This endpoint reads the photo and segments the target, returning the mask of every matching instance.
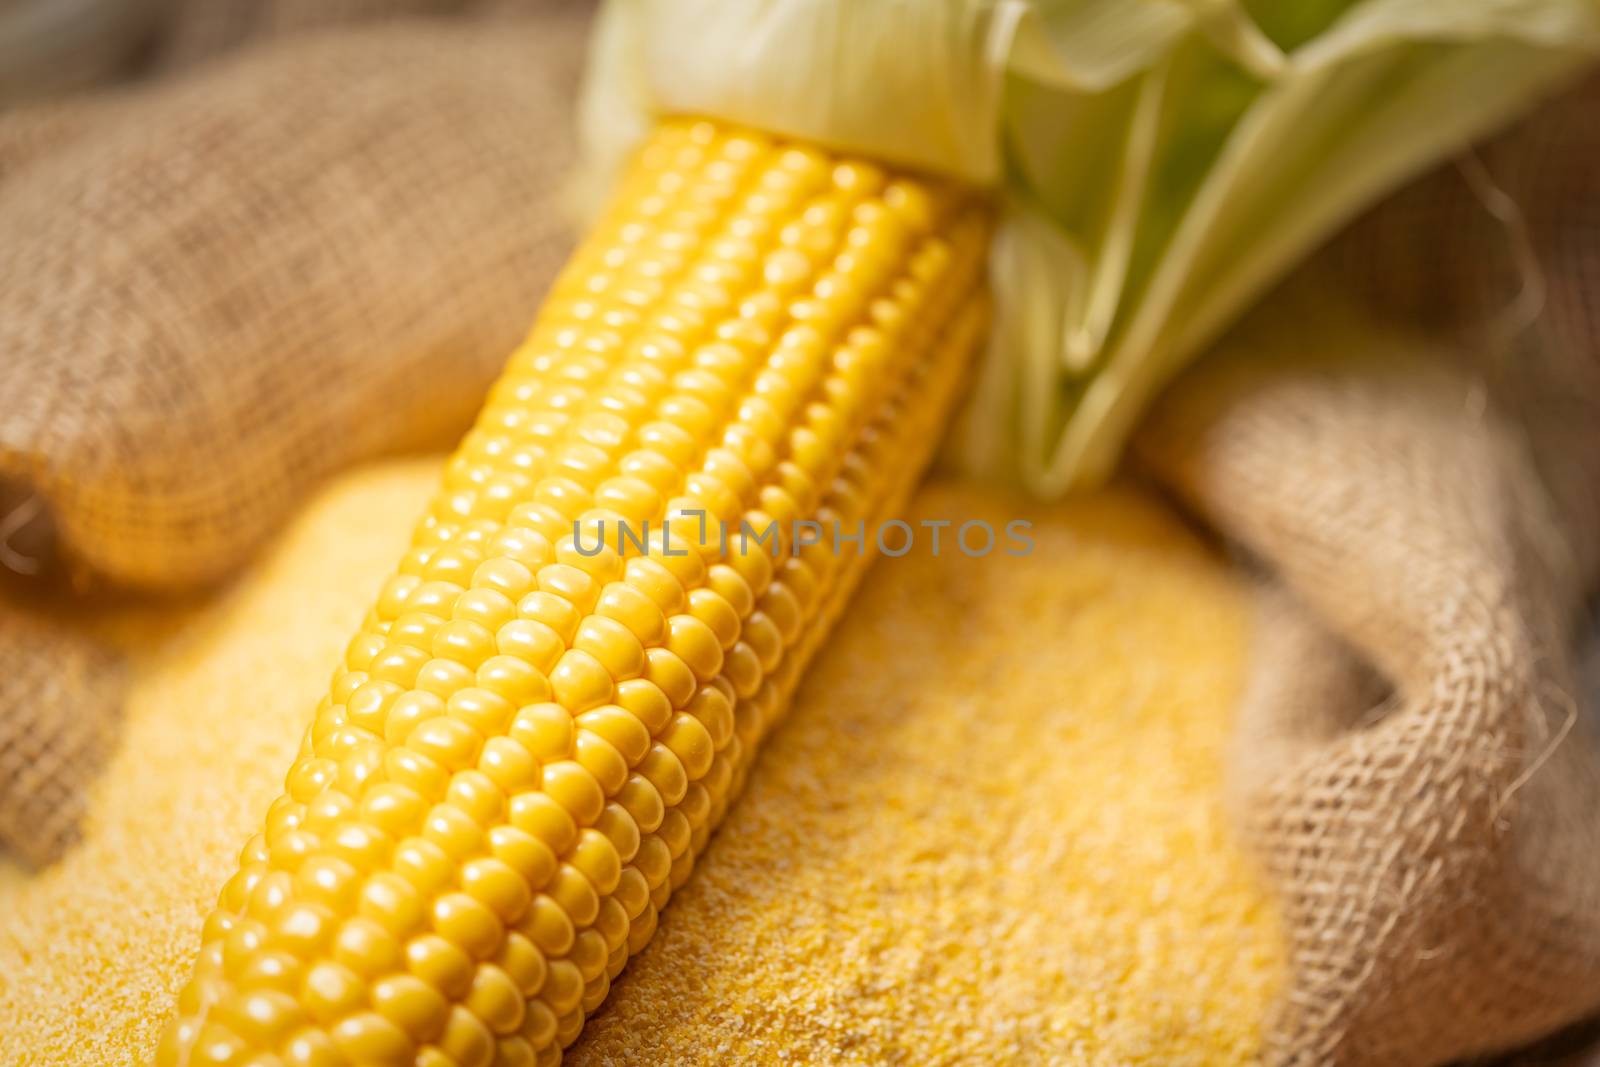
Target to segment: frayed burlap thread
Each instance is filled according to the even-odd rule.
[[[1593,451],[1600,446],[1600,138],[1600,74],[1532,113],[1513,129],[1393,194],[1318,255],[1314,268],[1330,284],[1354,295],[1374,314],[1439,336],[1471,362],[1474,377],[1533,443],[1533,454],[1560,511],[1581,529],[1600,530],[1600,494]],[[1600,537],[1577,539],[1572,546],[1584,574],[1600,570]]]
[[[29,863],[44,864],[56,858],[77,836],[87,788],[107,756],[115,737],[125,673],[118,656],[85,634],[24,609],[0,603],[0,847]]]
[[[1460,355],[1368,323],[1313,280],[1275,295],[1159,404],[1138,445],[1145,461],[1216,527],[1264,562],[1285,590],[1268,597],[1252,685],[1241,715],[1233,777],[1238,822],[1280,895],[1290,951],[1290,987],[1271,1028],[1268,1061],[1298,1067],[1424,1065],[1514,1046],[1600,1008],[1600,751],[1578,701],[1571,660],[1582,598],[1593,580],[1593,515],[1547,485],[1536,457],[1542,440],[1588,441],[1589,486],[1600,485],[1600,407],[1588,412],[1588,424],[1523,432]]]

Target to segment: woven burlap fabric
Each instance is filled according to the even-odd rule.
[[[140,63],[140,54],[156,33],[168,0],[0,0],[0,107],[19,100],[37,99],[118,78]]]
[[[257,45],[277,37],[330,27],[415,15],[452,15],[481,12],[489,0],[165,0],[171,6],[150,60],[162,70],[171,70],[224,53],[245,44]],[[550,0],[520,0],[522,7],[550,6]]]
[[[1593,589],[1600,541],[1600,202],[1592,196],[1600,135],[1589,86],[1508,137],[1409,189],[1353,229],[1254,314],[1169,393],[1148,421],[1137,447],[1150,468],[1270,574],[1252,685],[1243,705],[1233,777],[1238,822],[1280,895],[1290,946],[1290,989],[1271,1027],[1270,1062],[1300,1065],[1432,1064],[1514,1046],[1600,1009],[1600,768],[1591,695],[1575,682],[1573,655],[1593,630],[1582,600]]]
[[[0,352],[4,353],[5,404],[0,404],[0,503],[40,511],[6,541],[27,568],[70,573],[81,587],[166,591],[213,582],[237,571],[324,475],[377,453],[448,444],[470,420],[488,383],[523,333],[570,243],[558,193],[573,154],[568,119],[587,15],[584,5],[545,2],[504,21],[414,20],[276,37],[173,77],[0,114]],[[59,825],[34,817],[41,804],[64,812],[94,769],[85,735],[109,729],[118,673],[77,669],[97,654],[89,641],[74,649],[70,631],[44,642],[13,628],[0,634],[0,677],[56,677],[57,685],[0,693],[0,751],[29,753],[30,774],[0,793],[0,837],[22,855],[46,859],[67,839]]]
[[[116,734],[123,670],[117,655],[82,633],[20,606],[0,605],[0,666],[0,835],[0,847],[31,863],[44,863],[56,857],[74,839],[84,804],[83,782],[103,761]]]
[[[8,356],[8,401],[0,418],[0,479],[29,484],[49,503],[65,554],[79,568],[118,584],[162,588],[214,580],[238,566],[322,474],[378,451],[440,442],[459,429],[527,323],[568,242],[554,198],[570,157],[566,102],[581,21],[571,19],[532,28],[385,27],[301,39],[145,92],[136,119],[79,135],[66,150],[33,161],[0,189],[0,225],[9,253],[0,265],[0,347]]]
[[[0,106],[21,101],[46,99],[73,90],[161,77],[240,47],[306,31],[412,15],[480,17],[535,12],[555,6],[563,0],[0,0]]]

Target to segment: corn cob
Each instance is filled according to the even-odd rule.
[[[158,1063],[556,1065],[690,870],[870,555],[873,525],[902,503],[927,460],[988,313],[980,277],[988,224],[981,206],[959,190],[701,121],[665,123],[640,153],[610,211],[570,263],[445,473],[445,481],[321,701],[286,784],[204,925],[198,960],[158,1051]],[[821,540],[793,537],[802,519],[822,524]],[[865,525],[864,552],[838,541]]]

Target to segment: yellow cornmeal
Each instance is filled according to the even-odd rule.
[[[567,1059],[576,1064],[756,1062],[899,1063],[1235,1064],[1248,1060],[1279,977],[1274,918],[1225,833],[1219,802],[1220,764],[1243,661],[1248,612],[1241,587],[1159,507],[1128,491],[1035,511],[966,487],[925,489],[909,518],[1032,518],[1033,554],[977,560],[921,552],[879,564],[817,661],[786,724],[771,737],[746,790],[687,887],[675,895],[654,942],[626,971]],[[316,698],[437,479],[433,461],[372,467],[330,488],[255,572],[205,606],[127,613],[110,628],[132,654],[136,674],[121,749],[96,788],[87,840],[56,868],[39,875],[0,870],[0,1064],[142,1064],[196,947],[200,922],[287,769]]]
[[[1220,765],[1244,651],[1246,614],[1239,586],[1156,506],[1124,491],[1042,513],[963,487],[937,487],[922,492],[909,519],[984,519],[997,528],[1018,514],[1033,516],[1034,551],[1026,558],[918,554],[879,562],[814,666],[785,727],[770,740],[745,792],[650,945],[628,971],[566,1062],[576,1064],[765,1062],[863,1064],[1242,1064],[1253,1058],[1263,1009],[1279,981],[1273,918],[1227,839],[1219,805]]]

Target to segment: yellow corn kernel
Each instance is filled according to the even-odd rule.
[[[982,207],[959,191],[702,122],[666,123],[641,153],[614,205],[556,283],[530,336],[513,356],[336,676],[265,824],[207,923],[197,964],[158,1056],[159,1063],[256,1061],[556,1064],[688,872],[869,557],[865,551],[801,542],[785,524],[823,518],[846,534],[892,514],[915,483],[948,412],[987,311],[980,277],[987,225]]]

